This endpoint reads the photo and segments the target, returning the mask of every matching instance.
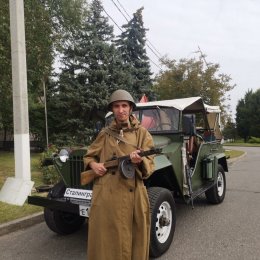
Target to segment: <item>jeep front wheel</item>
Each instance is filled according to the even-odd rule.
[[[217,180],[214,186],[205,192],[206,197],[207,201],[213,204],[217,204],[222,203],[225,197],[226,187],[226,182],[225,173],[223,167],[220,165],[218,165]]]
[[[150,238],[150,257],[158,257],[168,250],[170,246],[173,239],[175,229],[176,221],[176,216],[175,203],[171,192],[164,188],[156,187],[152,187],[147,190],[149,198],[150,204],[151,223]]]
[[[47,225],[52,231],[56,233],[61,235],[65,235],[73,233],[77,231],[82,226],[85,221],[85,218],[75,214],[61,211],[57,210],[53,210],[48,208],[44,208],[44,218]]]
[[[70,234],[75,232],[82,226],[85,221],[85,218],[76,214],[75,214],[54,209],[44,208],[44,218],[47,225],[52,231],[58,234],[65,235]],[[48,198],[52,198],[53,199],[62,197],[64,193],[66,188],[62,180],[61,182],[57,183],[50,191],[48,195]]]

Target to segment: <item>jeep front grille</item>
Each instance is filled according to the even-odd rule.
[[[72,187],[80,187],[80,173],[85,170],[84,169],[83,156],[71,156],[70,159],[70,178]]]

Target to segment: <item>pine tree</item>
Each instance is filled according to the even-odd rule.
[[[55,96],[51,99],[56,111],[55,120],[57,120],[57,125],[61,131],[56,128],[52,131],[58,133],[59,139],[65,144],[71,143],[76,144],[85,144],[90,142],[95,132],[95,126],[97,121],[102,121],[107,110],[108,99],[111,93],[125,84],[125,73],[121,70],[122,63],[113,43],[113,27],[108,24],[108,18],[102,15],[103,8],[99,0],[93,0],[90,6],[88,15],[81,29],[74,35],[69,47],[64,50],[62,61],[63,67],[60,74]],[[63,110],[62,121],[56,116]],[[57,136],[52,133],[52,138],[57,140]]]
[[[133,18],[126,24],[122,26],[124,30],[118,37],[116,41],[117,46],[123,58],[125,70],[128,70],[131,74],[131,81],[129,82],[130,86],[128,88],[135,98],[135,99],[140,100],[140,99],[144,93],[149,99],[153,99],[152,86],[151,72],[148,55],[147,57],[145,46],[146,42],[146,30],[148,30],[144,28],[142,13],[143,8],[139,8],[133,15]]]

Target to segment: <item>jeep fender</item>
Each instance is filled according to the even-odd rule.
[[[224,153],[219,153],[221,154],[217,154],[216,157],[218,161],[218,165],[219,163],[223,168],[225,172],[228,172],[228,168],[227,159]]]
[[[164,155],[158,155],[154,158],[155,166],[155,171],[157,171],[157,170],[165,168],[169,166],[172,166],[172,164],[169,160],[166,155],[162,154]]]

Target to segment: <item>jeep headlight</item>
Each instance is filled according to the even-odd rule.
[[[69,160],[69,152],[65,149],[61,149],[58,155],[60,160],[62,161],[60,162],[66,162],[67,160],[68,158]]]

